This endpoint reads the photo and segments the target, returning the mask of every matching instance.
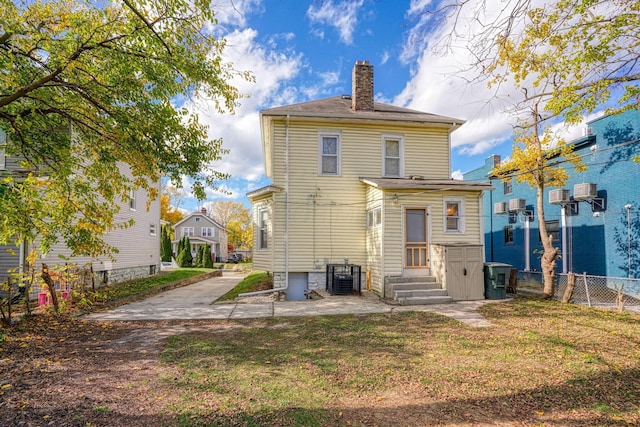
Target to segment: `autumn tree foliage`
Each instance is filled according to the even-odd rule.
[[[4,148],[6,154],[20,160],[19,168],[3,171],[1,178],[3,187],[0,214],[0,243],[39,239],[44,252],[61,238],[75,255],[112,254],[113,250],[100,237],[109,230],[129,226],[130,222],[115,215],[132,190],[144,189],[150,199],[158,197],[156,184],[162,175],[179,186],[183,176],[192,178],[194,195],[204,200],[205,186],[213,186],[226,175],[210,169],[209,165],[223,154],[221,140],[208,137],[206,128],[188,108],[190,97],[210,100],[219,111],[232,112],[239,97],[237,90],[228,83],[237,72],[221,58],[226,42],[213,36],[215,16],[210,0],[124,1],[55,0],[15,1],[0,0],[0,128],[7,136]]]
[[[572,147],[552,132],[552,125],[562,120],[570,124],[580,123],[584,115],[599,110],[612,114],[638,107],[640,99],[640,37],[640,3],[635,0],[561,0],[547,3],[528,0],[507,0],[497,9],[488,1],[455,0],[438,4],[438,10],[421,9],[427,24],[439,22],[442,26],[440,49],[455,49],[458,45],[466,46],[472,62],[469,68],[464,70],[465,76],[477,82],[486,82],[515,118],[516,139],[512,158],[495,169],[494,175],[527,183],[536,189],[536,215],[544,249],[541,264],[544,280],[544,297],[553,295],[556,260],[559,254],[546,229],[543,199],[545,188],[565,185],[566,171],[551,162],[558,155],[576,166],[578,170],[584,167],[572,151]]]
[[[242,203],[230,200],[219,200],[221,201],[207,202],[204,205],[208,213],[214,220],[227,229],[228,233],[228,242],[236,248],[244,247],[251,248],[253,240],[253,229],[251,221],[251,213],[249,208]]]

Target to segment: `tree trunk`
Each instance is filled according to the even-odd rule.
[[[42,267],[42,271],[41,276],[47,286],[49,290],[54,308],[56,313],[59,313],[59,305],[56,292],[55,285],[49,273],[47,265],[43,263]]]
[[[567,283],[567,287],[564,293],[562,301],[564,303],[568,303],[570,300],[572,296],[575,285],[575,274],[573,273],[569,273],[567,278],[568,282]]]

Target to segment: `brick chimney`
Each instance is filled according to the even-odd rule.
[[[205,216],[207,213],[207,209],[203,207],[202,206],[200,213],[204,214]]]
[[[369,64],[369,61],[356,61],[352,73],[352,109],[355,110],[374,111],[374,102],[373,98],[374,92],[374,87],[373,66]]]

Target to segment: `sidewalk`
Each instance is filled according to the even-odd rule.
[[[289,316],[317,316],[321,315],[385,313],[411,311],[431,312],[447,316],[474,327],[491,326],[490,322],[477,312],[478,308],[487,303],[498,302],[503,300],[481,300],[422,306],[400,306],[387,304],[372,292],[364,291],[362,296],[334,296],[324,293],[322,299],[299,301],[281,301],[217,304],[210,304],[231,289],[244,278],[244,273],[224,272],[223,277],[213,277],[191,285],[171,290],[145,300],[121,306],[111,310],[89,314],[84,318],[91,320],[133,321],[138,320],[182,320],[213,319],[218,320],[259,318]]]

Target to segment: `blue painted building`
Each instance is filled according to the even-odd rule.
[[[632,160],[640,155],[640,111],[629,111],[619,115],[602,117],[587,123],[584,137],[573,142],[575,149],[587,166],[587,171],[579,172],[569,163],[563,163],[563,158],[557,157],[558,167],[564,167],[570,177],[563,189],[545,188],[545,222],[554,239],[554,244],[561,249],[561,258],[557,261],[558,272],[572,272],[603,276],[640,278],[640,163]],[[542,250],[536,212],[536,192],[529,185],[516,183],[514,178],[505,182],[490,175],[491,169],[500,162],[500,157],[495,155],[488,158],[484,166],[464,174],[465,180],[491,183],[495,190],[484,194],[483,199],[486,257],[487,261],[506,262],[521,270],[530,271],[540,270],[540,254]]]

